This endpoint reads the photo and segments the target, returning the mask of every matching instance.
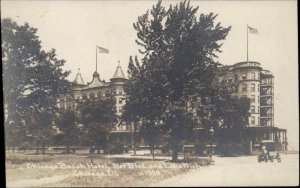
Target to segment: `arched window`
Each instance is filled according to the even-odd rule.
[[[100,92],[98,92],[97,95],[98,98],[101,98],[102,97],[102,93]]]
[[[89,93],[90,99],[94,99],[95,95],[94,97],[94,93],[90,93],[90,95]]]
[[[106,97],[110,96],[110,91],[108,90],[106,91],[105,92],[105,96],[108,96]]]
[[[242,73],[242,80],[246,80],[247,78],[247,73]]]
[[[242,92],[246,92],[247,90],[247,84],[242,84]]]
[[[120,98],[119,100],[119,104],[122,104],[123,103],[123,99]]]

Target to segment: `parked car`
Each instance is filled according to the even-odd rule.
[[[281,158],[277,148],[277,143],[271,140],[262,140],[261,144],[260,142],[261,148],[261,152],[263,152],[259,155],[258,156],[258,162],[264,161],[267,162],[269,161],[272,162],[277,159],[278,162],[281,162]]]

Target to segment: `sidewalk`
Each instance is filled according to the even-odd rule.
[[[145,159],[153,159],[153,157],[149,150],[139,150],[141,151],[136,151],[136,155],[134,155],[133,151],[129,151],[129,153],[120,154],[106,155],[105,156],[105,157],[110,158],[128,158]],[[171,160],[172,158],[172,156],[170,155],[163,155],[159,153],[157,153],[154,155],[154,159],[161,160]],[[208,159],[209,159],[209,157],[195,156],[191,158]],[[183,160],[184,158],[183,154],[179,154],[178,157],[179,160]]]
[[[150,151],[146,150],[139,150],[141,151],[136,151],[136,155],[134,155],[133,151],[131,151],[128,153],[121,154],[105,155],[105,157],[110,158],[129,158],[146,159],[153,159],[153,157],[151,153],[150,155]],[[154,157],[154,159],[165,160],[171,160],[172,156],[170,154],[170,156],[158,154],[155,154]],[[183,159],[183,157],[181,156],[179,156],[178,159]]]

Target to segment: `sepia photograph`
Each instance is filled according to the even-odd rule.
[[[2,61],[4,150],[5,156],[5,187],[157,187],[276,186],[299,186],[299,113],[298,36],[297,0],[97,0],[1,0],[1,39]]]

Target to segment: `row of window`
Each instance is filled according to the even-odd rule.
[[[76,109],[76,108],[75,104],[69,103],[67,103],[67,109],[71,110],[72,109]],[[122,113],[123,111],[122,107],[119,107],[115,110],[117,110],[117,113]],[[60,108],[65,108],[64,104],[62,102],[60,105]],[[119,99],[119,103],[122,103],[124,101],[120,100]]]
[[[250,109],[251,114],[252,113],[256,113],[255,108],[255,106],[251,106]],[[258,113],[260,113],[260,107],[258,105]]]
[[[253,92],[255,92],[256,90],[256,84],[255,83],[251,83],[250,87],[250,91]],[[240,91],[244,92],[247,92],[248,90],[248,84],[242,84],[242,90]],[[258,84],[257,90],[259,93],[260,89],[260,85]]]
[[[107,91],[103,92],[98,92],[96,96],[94,93],[90,93],[89,95],[85,94],[82,94],[82,98],[84,99],[89,98],[93,98],[97,97],[99,98],[107,96],[107,97],[111,96],[111,92],[110,91]],[[123,91],[121,90],[119,90],[118,94],[115,90],[114,93],[115,96],[117,94],[122,95],[123,93]],[[81,95],[79,94],[75,94],[75,99],[81,99]],[[66,101],[70,101],[72,100],[71,96],[67,96],[66,99]],[[63,97],[61,100],[62,101],[64,101]]]
[[[75,104],[69,103],[67,103],[67,109],[75,109],[76,108]],[[64,108],[65,107],[63,103],[61,103],[60,106],[60,108]]]
[[[255,116],[251,116],[250,119],[250,124],[253,124],[251,125],[255,124],[255,120],[256,120]],[[260,119],[258,116],[258,118],[258,124],[261,124],[259,123]]]
[[[264,126],[263,124],[268,125],[266,126],[271,126],[272,125],[272,121],[267,121],[266,124],[262,122],[261,124],[260,119],[260,117],[257,117],[257,121],[258,123],[256,124]],[[250,119],[250,123],[251,125],[255,125],[256,123],[256,117],[255,116],[251,116]]]
[[[250,97],[250,101],[251,103],[255,103],[256,101],[255,97],[256,99],[255,95],[251,95]],[[257,96],[257,102],[260,103],[260,96]],[[247,98],[247,95],[242,95],[241,97]]]
[[[242,73],[240,77],[239,76],[237,73],[234,77],[234,79],[233,81],[233,77],[232,76],[228,76],[227,78],[227,82],[231,83],[235,80],[235,81],[242,80],[248,80],[246,79],[253,80],[259,80],[260,78],[260,73],[251,72],[249,73]]]
[[[262,101],[261,105],[264,106],[268,106],[273,104],[272,100],[268,100],[266,101]],[[255,103],[256,102],[256,98],[255,95],[251,95],[250,98],[250,103]],[[260,96],[257,96],[257,103],[260,103]],[[240,97],[247,98],[247,95],[243,95]]]

